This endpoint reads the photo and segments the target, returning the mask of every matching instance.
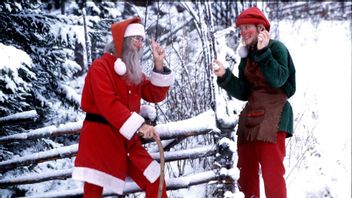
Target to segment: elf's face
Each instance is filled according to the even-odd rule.
[[[240,30],[240,34],[243,40],[247,46],[249,46],[256,45],[257,41],[257,37],[259,33],[257,29],[256,25],[252,24],[244,24],[239,26]]]

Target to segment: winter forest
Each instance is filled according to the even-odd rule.
[[[112,40],[110,28],[111,24],[134,16],[141,16],[148,38],[155,38],[166,51],[164,64],[175,72],[175,81],[164,101],[154,104],[141,102],[160,135],[165,153],[165,175],[169,197],[188,197],[192,198],[215,197],[244,197],[236,184],[239,174],[237,167],[236,127],[239,113],[246,103],[233,98],[217,86],[211,63],[215,57],[221,60],[238,76],[238,49],[241,45],[239,30],[235,28],[234,19],[246,8],[256,6],[265,13],[271,24],[270,36],[283,42],[291,53],[296,69],[297,92],[290,100],[294,114],[294,135],[286,140],[285,175],[288,197],[293,198],[310,197],[351,198],[351,101],[352,3],[348,1],[302,1],[296,2],[228,1],[67,1],[38,1],[12,1],[4,0],[0,5],[0,197],[82,197],[83,183],[71,179],[71,173],[78,146],[79,134],[85,115],[80,106],[81,95],[85,77],[90,64],[103,53],[104,46]],[[112,192],[104,191],[104,196],[117,197],[144,197],[145,195],[132,180],[128,179],[123,196],[118,196]],[[153,67],[149,40],[145,44],[142,62],[143,69],[148,76]],[[154,159],[161,160],[154,141],[147,141],[143,143]],[[263,185],[261,181],[261,196],[265,197]]]

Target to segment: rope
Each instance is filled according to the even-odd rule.
[[[153,136],[153,138],[157,144],[160,156],[160,177],[159,181],[158,196],[156,197],[161,198],[162,198],[163,191],[163,187],[165,179],[164,171],[165,165],[164,150],[161,141],[157,136]],[[142,137],[143,137],[143,134],[141,133],[138,134]]]
[[[156,142],[158,146],[160,157],[160,176],[158,192],[158,198],[161,198],[162,196],[163,190],[163,186],[165,178],[164,173],[165,164],[164,151],[163,147],[161,143],[161,140],[155,136],[153,136],[153,138]]]

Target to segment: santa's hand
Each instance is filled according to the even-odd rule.
[[[220,61],[216,59],[216,60],[213,61],[214,67],[213,65],[214,72],[216,76],[220,77],[224,75],[226,71],[224,66],[223,65]]]
[[[156,133],[154,127],[150,125],[144,123],[138,130],[137,132],[140,136],[144,138],[149,139],[154,137]]]
[[[258,35],[257,49],[260,50],[264,48],[268,45],[270,38],[269,32],[266,30],[261,31]]]
[[[150,41],[151,41],[151,48],[154,60],[155,68],[158,71],[163,71],[163,60],[165,55],[164,50],[160,45],[160,44],[155,41],[153,37]]]

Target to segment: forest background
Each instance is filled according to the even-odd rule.
[[[158,124],[178,121],[192,118],[211,109],[214,103],[213,74],[209,66],[214,54],[211,48],[213,38],[208,35],[215,35],[217,53],[236,74],[239,61],[237,50],[240,45],[239,31],[233,28],[235,18],[242,10],[251,6],[257,6],[265,12],[272,24],[272,37],[280,40],[284,40],[293,56],[299,74],[305,78],[298,76],[298,93],[292,99],[295,115],[295,127],[296,135],[287,142],[288,154],[287,158],[289,183],[301,173],[297,171],[304,168],[317,158],[323,158],[322,153],[329,148],[320,149],[322,142],[329,138],[320,141],[317,130],[322,129],[318,122],[329,122],[334,113],[324,114],[318,101],[329,100],[329,98],[319,98],[319,93],[311,90],[317,84],[305,82],[306,78],[314,81],[319,72],[309,68],[304,72],[303,64],[309,59],[308,53],[319,50],[315,48],[300,50],[292,46],[298,42],[303,46],[324,36],[317,31],[325,26],[345,31],[347,45],[340,57],[349,68],[341,70],[348,76],[339,75],[344,80],[342,87],[347,86],[346,93],[341,100],[347,110],[340,114],[342,123],[335,130],[343,130],[345,141],[340,142],[331,139],[332,145],[342,149],[343,156],[351,147],[350,105],[351,99],[351,56],[346,54],[351,53],[351,2],[296,2],[292,3],[251,1],[234,2],[230,1],[213,2],[201,1],[44,1],[2,1],[0,5],[0,48],[1,56],[0,73],[0,117],[4,117],[12,114],[35,110],[35,121],[11,125],[1,124],[0,138],[48,126],[56,126],[85,119],[80,107],[80,97],[85,75],[91,62],[102,54],[104,46],[111,39],[110,24],[137,15],[141,17],[150,38],[154,36],[166,50],[165,64],[175,72],[176,80],[166,100],[154,106],[156,110]],[[0,145],[0,162],[34,153],[77,143],[79,135],[68,135],[60,137],[46,138]],[[51,181],[44,184],[24,185],[1,188],[0,194],[11,196],[23,196],[72,188],[79,188],[79,184],[72,182],[70,186],[61,181]],[[338,197],[351,194],[350,177],[341,181],[345,187],[341,195],[342,186],[333,189],[334,181],[323,181],[323,184],[311,184],[312,190],[304,189],[302,193],[307,197],[325,196]],[[15,177],[19,175],[35,173],[72,167],[73,159],[65,159],[54,162],[38,164],[1,173],[1,178]],[[168,166],[168,170],[171,176],[180,176],[189,173],[189,167],[196,165],[197,169],[211,169],[213,158],[178,162]],[[349,152],[347,157],[327,162],[338,164],[338,173],[324,172],[324,168],[318,167],[317,174],[339,175],[346,172],[350,174],[351,156]],[[244,104],[230,97],[225,93],[218,91],[224,101],[226,114],[234,114],[235,118]],[[190,144],[214,144],[211,135],[203,138],[180,141],[179,149],[185,148]],[[151,55],[147,42],[143,57],[143,67],[147,75],[152,68]],[[310,28],[307,34],[314,33],[302,41],[299,34]],[[182,195],[182,191],[171,194],[176,197]],[[299,55],[304,52],[308,52],[306,58]],[[295,26],[295,32],[286,31]],[[334,130],[331,123],[327,130]],[[334,52],[328,55],[333,58]],[[324,80],[326,76],[317,79]]]

